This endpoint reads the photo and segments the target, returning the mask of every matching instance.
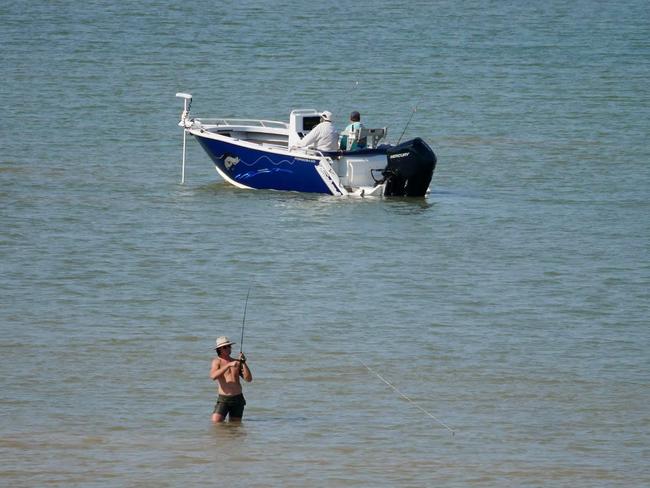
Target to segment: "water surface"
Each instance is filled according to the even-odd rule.
[[[311,5],[290,1],[179,5],[154,0],[116,4],[61,2],[42,4],[9,1],[0,7],[4,116],[0,132],[0,373],[0,484],[11,486],[191,486],[228,480],[252,486],[644,486],[650,484],[650,471],[642,460],[650,456],[648,291],[649,73],[648,9],[644,2],[632,0],[612,5],[590,0],[524,5],[519,2],[429,2]],[[186,185],[180,185],[181,134],[176,124],[182,105],[175,92],[192,92],[194,115],[286,119],[291,108],[331,109],[340,128],[350,110],[360,110],[368,126],[390,126],[390,138],[421,136],[433,146],[440,160],[427,199],[358,200],[312,195],[241,191],[222,184],[196,142],[189,145]],[[215,390],[208,377],[214,339],[224,333],[239,342],[245,295],[251,283],[244,345],[256,380],[244,388],[248,402],[243,425],[210,425]],[[362,361],[455,432],[454,436],[364,367]]]

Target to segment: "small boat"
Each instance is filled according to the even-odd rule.
[[[184,106],[179,125],[184,131],[182,181],[185,174],[185,151],[187,134],[194,136],[215,164],[217,171],[226,182],[243,189],[261,189],[328,194],[338,196],[398,196],[423,197],[427,193],[436,163],[436,156],[426,142],[419,138],[392,145],[383,142],[387,136],[388,128],[362,128],[346,135],[345,148],[334,152],[325,152],[310,148],[300,148],[293,146],[320,122],[321,112],[313,109],[292,110],[289,116],[289,122],[223,118],[191,118],[190,113],[192,95],[178,92],[176,96],[184,99]],[[352,149],[360,140],[364,143],[364,149]]]

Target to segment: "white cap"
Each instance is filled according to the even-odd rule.
[[[320,115],[324,120],[332,122],[332,113],[329,111],[325,111],[320,114]]]

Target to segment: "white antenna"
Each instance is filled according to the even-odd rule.
[[[186,149],[186,141],[187,127],[186,120],[189,114],[192,99],[192,95],[190,94],[180,92],[176,93],[176,97],[183,98],[184,100],[184,107],[183,111],[181,115],[181,121],[179,122],[179,126],[183,127],[183,142],[182,165],[182,175],[181,184],[183,184],[185,179],[185,171]]]

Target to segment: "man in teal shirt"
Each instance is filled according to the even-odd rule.
[[[363,128],[363,125],[360,121],[360,113],[357,111],[353,111],[350,115],[350,123],[345,129],[341,138],[340,145],[340,149],[346,150],[348,143],[348,137],[354,132],[352,131],[357,131]],[[366,147],[367,143],[366,138],[363,138],[357,141],[354,141],[349,149],[350,150],[362,149]]]

